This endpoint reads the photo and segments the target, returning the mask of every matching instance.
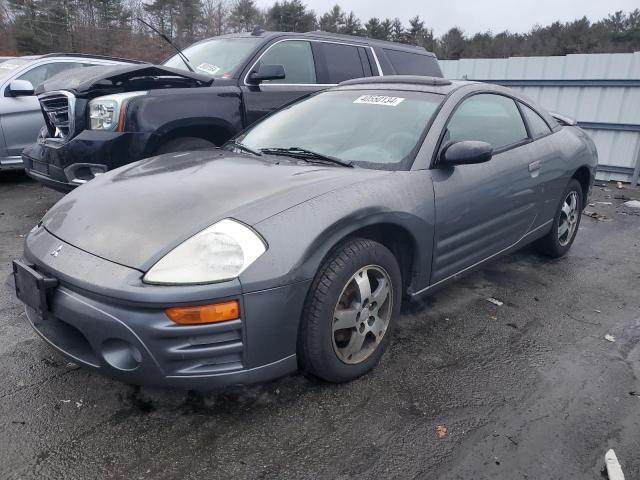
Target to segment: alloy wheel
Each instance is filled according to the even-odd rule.
[[[564,200],[561,211],[558,227],[558,242],[563,247],[569,244],[577,227],[579,218],[578,203],[578,197],[577,192],[571,191]]]
[[[348,281],[342,291],[334,311],[332,327],[332,340],[335,353],[342,362],[349,364],[357,364],[363,362],[376,350],[387,330],[393,309],[393,286],[389,275],[381,266],[369,265],[358,270]]]

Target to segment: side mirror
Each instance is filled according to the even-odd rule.
[[[492,158],[493,148],[489,143],[478,141],[461,141],[446,145],[440,156],[441,162],[447,165],[454,165],[475,164],[487,162]]]
[[[248,79],[251,84],[257,85],[264,81],[271,80],[277,80],[286,78],[285,70],[284,66],[278,64],[276,65],[259,65],[258,70],[250,73]]]
[[[10,84],[8,90],[9,94],[14,97],[21,96],[30,96],[34,94],[34,87],[30,81],[26,80],[13,80]]]

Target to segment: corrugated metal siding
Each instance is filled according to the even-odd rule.
[[[585,54],[550,57],[513,57],[506,59],[480,59],[444,60],[440,62],[445,78],[491,81],[507,84],[535,101],[549,110],[565,114],[574,118],[580,123],[595,123],[607,125],[585,125],[598,148],[600,165],[598,179],[630,181],[632,176],[640,167],[640,52],[624,54]],[[607,84],[606,80],[619,80],[613,85]],[[564,84],[567,80],[574,81],[572,85]]]

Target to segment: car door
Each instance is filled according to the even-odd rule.
[[[9,157],[18,156],[26,146],[35,142],[41,128],[45,124],[38,99],[36,95],[12,97],[8,92],[10,82],[14,80],[26,80],[31,82],[34,88],[51,77],[66,70],[82,67],[81,63],[70,61],[50,61],[45,63],[38,64],[26,71],[19,74],[6,83],[1,97],[2,105],[2,127]]]
[[[539,214],[536,225],[545,223],[554,217],[559,202],[567,184],[565,163],[560,152],[563,150],[562,146],[557,145],[551,128],[544,118],[533,108],[522,102],[518,102],[528,127],[533,142],[531,146],[534,159],[534,166],[538,166],[539,178]]]
[[[372,75],[372,69],[364,47],[336,42],[292,38],[277,41],[269,46],[252,65],[247,71],[242,81],[245,111],[245,123],[249,125],[277,109],[304,96],[339,83],[344,80]],[[250,73],[257,70],[260,64],[284,65],[286,78],[279,80],[266,81],[258,85],[250,85],[247,79]]]
[[[476,93],[461,100],[447,122],[439,148],[450,142],[477,140],[489,143],[495,148],[491,161],[480,164],[449,166],[436,163],[433,173],[436,219],[431,284],[438,283],[495,255],[518,242],[531,229],[537,214],[537,173],[529,171],[533,160],[530,147],[530,139],[519,109],[512,98],[494,93]]]

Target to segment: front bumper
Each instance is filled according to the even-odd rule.
[[[109,132],[85,130],[67,142],[62,142],[56,139],[47,138],[26,148],[21,155],[25,170],[29,176],[51,188],[67,193],[84,182],[91,179],[91,175],[80,176],[81,183],[68,176],[69,168],[74,165],[81,164],[94,167],[104,172],[138,160],[144,158],[148,144],[153,134],[149,133],[123,132]]]
[[[202,298],[202,289],[198,289],[194,302],[189,301],[191,287],[159,287],[140,284],[142,273],[98,258],[62,242],[41,228],[35,241],[27,239],[26,258],[41,273],[59,280],[60,285],[49,293],[49,315],[44,320],[27,306],[27,317],[38,334],[55,348],[73,361],[126,383],[164,387],[205,390],[231,385],[267,381],[294,371],[297,367],[296,350],[297,328],[309,282],[301,282],[254,292],[243,292],[239,281],[208,285],[208,300]],[[240,304],[241,318],[216,324],[185,326],[174,324],[164,313],[165,308],[178,305],[213,303],[237,298]],[[125,289],[138,278],[136,287],[146,291],[146,295],[136,295],[134,290],[115,298],[86,283],[98,278],[101,271],[106,277],[126,279],[121,285]],[[69,274],[80,269],[88,273],[83,280],[92,292],[69,282]],[[40,254],[61,244],[63,248],[58,257]],[[99,268],[105,263],[109,264],[109,271]]]
[[[21,157],[0,157],[0,171],[13,170],[23,170],[23,162]]]

